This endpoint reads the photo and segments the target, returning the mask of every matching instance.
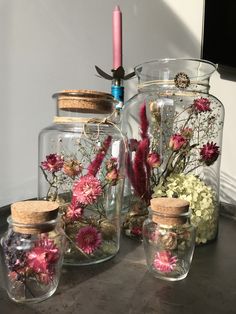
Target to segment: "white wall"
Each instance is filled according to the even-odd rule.
[[[94,64],[109,72],[112,67],[112,32],[111,25],[113,8],[119,4],[123,13],[123,63],[128,73],[134,66],[148,60],[166,57],[200,57],[200,49],[202,26],[203,0],[122,0],[118,2],[113,0],[103,0],[96,2],[92,0],[81,1],[77,0],[0,0],[0,118],[0,206],[11,202],[36,196],[37,190],[37,138],[39,130],[51,123],[55,110],[51,96],[54,92],[64,89],[94,89],[106,91],[110,91],[110,82],[101,79],[96,76]],[[236,127],[232,116],[227,118],[222,169],[227,182],[234,184],[236,179],[236,171],[234,167],[234,159],[229,136]],[[217,75],[212,83],[212,91],[225,102],[227,112],[233,105],[235,83],[222,81]],[[126,99],[136,92],[136,80],[131,80],[126,86]],[[236,197],[232,194],[232,200]]]

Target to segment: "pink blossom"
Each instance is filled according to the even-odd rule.
[[[63,171],[66,175],[70,177],[74,177],[81,173],[82,169],[83,168],[81,163],[77,160],[68,160],[70,161],[65,161],[64,165],[63,166]]]
[[[109,171],[114,170],[112,169],[117,169],[117,158],[113,157],[111,157],[106,163],[106,170]]]
[[[183,135],[179,134],[176,134],[172,135],[170,139],[169,146],[173,151],[179,151],[187,142],[186,138]]]
[[[142,226],[134,226],[133,228],[132,226],[131,233],[132,234],[136,236],[141,236],[142,234]]]
[[[49,263],[48,259],[47,258],[47,249],[46,251],[43,247],[39,247],[39,246],[34,248],[28,253],[27,258],[28,265],[34,272],[38,273],[42,272],[44,273],[48,271]]]
[[[217,144],[212,142],[210,143],[208,142],[207,144],[203,145],[203,146],[200,150],[201,159],[205,164],[209,166],[213,164],[217,159],[220,153],[219,150],[219,146],[215,145]]]
[[[159,167],[161,163],[160,156],[158,153],[152,152],[153,153],[149,153],[147,158],[147,162],[151,168],[157,168]]]
[[[198,112],[202,112],[211,111],[210,104],[210,103],[209,99],[201,97],[202,98],[195,99],[193,103],[193,105],[194,109]]]
[[[53,173],[62,169],[64,162],[63,156],[56,154],[51,154],[46,156],[46,161],[41,162],[41,165],[43,169]]]
[[[157,252],[154,257],[154,261],[153,264],[154,268],[161,272],[169,273],[169,272],[173,271],[176,266],[177,260],[178,262],[177,256],[172,256],[170,251],[159,251],[161,252]]]
[[[85,253],[87,254],[91,254],[97,249],[101,246],[102,240],[102,238],[101,234],[97,228],[92,226],[88,226],[84,227],[81,227],[76,236],[76,243],[79,248]]]
[[[75,204],[71,203],[68,207],[66,212],[66,216],[69,220],[74,221],[82,217],[84,209],[80,206],[77,204]]]
[[[107,172],[105,179],[112,185],[116,185],[119,178],[119,174],[117,169],[112,169],[111,171]]]
[[[48,271],[51,267],[51,265],[57,262],[60,256],[59,251],[53,240],[49,239],[46,235],[42,235],[42,236],[40,240],[36,246],[27,253],[27,264],[34,272],[39,273],[43,273],[48,272]]]
[[[84,175],[86,176],[82,176],[79,180],[75,181],[72,189],[73,195],[76,199],[78,203],[85,204],[83,205],[93,204],[102,193],[102,189],[100,180],[95,177],[91,175]]]

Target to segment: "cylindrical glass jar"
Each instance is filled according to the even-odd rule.
[[[146,258],[148,270],[156,277],[164,280],[175,281],[183,279],[186,277],[189,271],[194,251],[195,243],[195,229],[189,222],[189,202],[180,199],[170,198],[157,198],[151,200],[151,214],[150,218],[146,219],[143,225],[143,242]]]
[[[1,248],[2,252],[5,281],[7,293],[12,300],[19,303],[33,303],[42,301],[50,297],[56,291],[59,281],[65,246],[65,237],[59,220],[57,216],[58,212],[58,204],[54,202],[40,201],[25,201],[15,203],[11,205],[11,216],[8,217],[9,228],[1,240]]]
[[[85,265],[102,262],[115,256],[119,249],[120,229],[120,211],[122,203],[125,151],[125,140],[113,119],[116,114],[114,107],[115,102],[111,94],[88,90],[77,90],[60,92],[52,96],[56,99],[57,107],[57,116],[54,120],[54,124],[42,130],[39,136],[39,198],[59,202],[61,215],[64,222],[65,232],[69,243],[63,263],[71,265]]]
[[[139,80],[139,92],[126,103],[123,113],[122,122],[122,130],[127,135],[129,142],[129,151],[127,167],[127,173],[131,183],[133,198],[125,194],[125,199],[132,200],[129,205],[130,209],[124,224],[124,228],[127,234],[132,233],[132,228],[136,231],[135,224],[139,226],[140,215],[145,216],[146,210],[142,215],[141,210],[148,207],[151,196],[156,197],[178,197],[189,201],[191,209],[191,222],[197,229],[196,244],[202,244],[214,240],[217,234],[218,228],[219,199],[220,161],[222,142],[224,111],[222,103],[215,97],[209,93],[209,78],[216,69],[215,65],[205,60],[187,59],[163,59],[142,64],[134,68]]]

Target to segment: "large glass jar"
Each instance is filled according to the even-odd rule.
[[[187,201],[177,198],[155,198],[151,200],[150,218],[146,219],[143,225],[143,242],[146,258],[148,270],[156,277],[162,279],[170,281],[175,281],[183,279],[186,277],[190,269],[192,259],[195,245],[195,228],[189,223],[189,204]]]
[[[54,124],[42,130],[39,136],[39,198],[59,202],[65,231],[68,241],[68,249],[65,254],[64,263],[72,265],[85,265],[102,262],[116,255],[119,249],[120,229],[120,212],[122,200],[124,173],[125,147],[124,138],[113,119],[115,115],[113,97],[109,94],[88,90],[76,90],[56,93],[53,97],[57,104],[57,115],[54,119]]]
[[[123,111],[122,128],[129,140],[129,152],[127,166],[127,173],[132,187],[131,192],[132,198],[125,194],[125,199],[131,200],[128,213],[124,225],[125,234],[140,235],[141,224],[151,197],[178,197],[189,201],[192,210],[191,222],[197,229],[196,244],[203,244],[216,238],[218,227],[219,199],[220,165],[224,111],[222,103],[215,97],[209,93],[209,78],[216,69],[215,65],[205,60],[187,59],[163,59],[142,64],[136,67],[135,71],[139,80],[138,93],[127,102]]]
[[[58,211],[58,204],[55,202],[39,201],[26,201],[22,202],[17,202],[11,205],[11,216],[7,217],[9,226],[7,231],[1,240],[1,248],[3,259],[4,274],[7,293],[12,300],[19,303],[33,303],[42,301],[48,298],[56,291],[59,281],[66,242],[64,233],[61,227],[60,218],[57,217]]]

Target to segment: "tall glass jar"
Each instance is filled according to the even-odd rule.
[[[56,291],[59,281],[65,246],[65,240],[64,233],[61,227],[60,220],[57,216],[58,212],[58,205],[56,202],[38,201],[25,201],[15,203],[11,205],[11,215],[8,219],[9,228],[1,240],[1,248],[2,252],[5,281],[7,293],[12,300],[19,303],[33,303],[42,301],[48,298]]]
[[[220,163],[224,114],[223,104],[215,97],[209,93],[209,78],[216,69],[215,65],[205,60],[189,59],[163,59],[142,64],[136,67],[135,71],[139,80],[138,93],[126,103],[123,113],[122,128],[129,140],[129,152],[127,166],[127,172],[132,188],[132,198],[126,195],[124,199],[131,199],[130,208],[124,223],[124,229],[127,234],[140,234],[141,224],[151,197],[178,197],[189,201],[192,210],[191,222],[197,229],[196,244],[203,244],[215,239],[217,234],[218,226],[219,198]]]
[[[42,130],[39,136],[39,198],[59,202],[65,231],[68,241],[68,249],[65,254],[64,264],[73,265],[85,265],[102,262],[115,256],[119,249],[120,229],[120,211],[122,204],[123,183],[124,177],[125,144],[123,136],[114,121],[115,112],[114,107],[115,101],[110,94],[89,90],[74,90],[60,92],[53,95],[57,105],[57,115],[54,119],[54,124]]]
[[[195,228],[189,223],[189,204],[187,201],[177,198],[163,198],[155,198],[151,200],[151,206],[150,217],[143,223],[143,242],[146,258],[148,270],[156,277],[162,279],[170,281],[177,281],[185,278],[189,272],[194,251],[195,243]]]

